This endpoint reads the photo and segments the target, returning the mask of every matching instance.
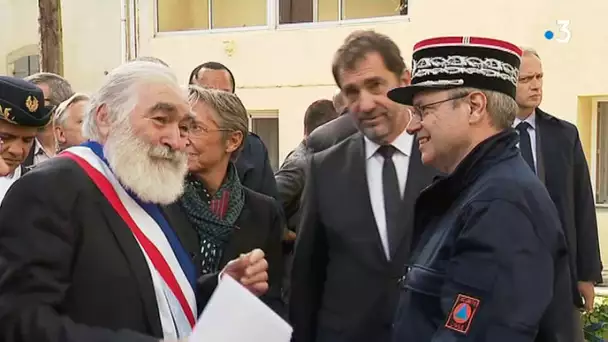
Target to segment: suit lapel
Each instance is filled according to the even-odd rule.
[[[535,134],[536,146],[537,174],[543,184],[546,182],[545,177],[545,171],[544,154],[542,150],[542,138],[541,136],[542,132],[541,126],[542,126],[540,121],[543,121],[537,119],[536,130]]]
[[[403,210],[401,216],[401,222],[403,222],[403,227],[397,231],[393,238],[396,243],[396,247],[392,254],[392,259],[400,259],[395,257],[398,252],[401,253],[409,254],[413,225],[414,205],[422,188],[429,184],[432,177],[432,172],[422,164],[420,152],[416,143],[413,143],[410,155],[407,179],[403,197]]]
[[[36,148],[36,141],[34,141],[34,143],[31,148],[26,158],[22,164],[23,167],[24,165],[24,168],[28,168],[34,165],[35,154]]]
[[[380,264],[384,264],[388,263],[378,229],[375,216],[373,212],[367,177],[366,159],[365,150],[365,142],[362,134],[357,132],[358,136],[353,142],[354,147],[352,155],[346,157],[353,159],[347,161],[346,165],[352,165],[352,167],[347,167],[347,170],[354,170],[347,173],[350,179],[347,183],[350,187],[344,192],[351,194],[353,199],[361,201],[353,207],[363,211],[361,216],[364,221],[360,225],[374,242],[373,251],[374,258],[378,260]],[[361,170],[364,172],[358,172],[355,170]]]
[[[544,177],[544,182],[547,189],[554,199],[556,194],[552,192],[558,179],[565,179],[562,173],[564,169],[563,165],[568,165],[567,161],[564,156],[564,152],[559,149],[559,146],[565,146],[560,140],[562,136],[559,131],[555,129],[552,117],[537,108],[536,111],[538,125],[543,135],[540,141],[541,145],[540,151],[542,155],[542,160],[545,170],[551,170],[551,172],[545,172]]]
[[[250,223],[254,222],[251,218],[251,212],[247,205],[245,205],[235,223],[233,231],[229,241],[223,253],[221,262],[219,267],[222,268],[232,259],[236,257],[241,253],[239,252],[247,249],[243,246],[246,246],[248,241],[255,241],[254,235],[256,234],[256,228]]]
[[[161,209],[170,226],[176,233],[182,245],[186,250],[191,258],[193,259],[200,253],[199,244],[199,238],[197,233],[190,223],[178,204],[172,204],[170,205],[161,207]]]
[[[100,193],[103,199],[99,207],[103,209],[104,215],[107,220],[107,224],[115,236],[117,242],[126,258],[135,279],[139,287],[142,302],[145,314],[150,328],[154,336],[163,336],[158,310],[157,302],[149,268],[142,251],[137,242],[130,229]]]

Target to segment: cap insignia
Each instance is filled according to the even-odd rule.
[[[28,96],[26,100],[25,105],[30,112],[32,112],[32,113],[37,111],[39,107],[39,101],[34,97],[30,95],[31,96]]]

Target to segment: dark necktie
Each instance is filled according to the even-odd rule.
[[[532,151],[531,140],[528,130],[532,126],[528,122],[522,121],[516,127],[516,129],[519,133],[520,140],[519,145],[520,150],[523,158],[528,164],[533,171],[536,172],[534,160]]]
[[[382,172],[384,201],[388,242],[390,255],[393,255],[398,244],[397,238],[399,227],[399,212],[402,211],[400,189],[398,181],[397,172],[392,157],[396,151],[395,147],[389,145],[385,145],[378,148],[378,153],[384,157],[383,168]]]

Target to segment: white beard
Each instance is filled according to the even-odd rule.
[[[164,205],[174,203],[184,191],[184,180],[187,173],[187,154],[183,152],[173,151],[169,147],[161,145],[154,146],[144,141],[133,133],[128,122],[124,122],[112,128],[104,145],[104,154],[112,170],[122,185],[139,197],[142,201]]]

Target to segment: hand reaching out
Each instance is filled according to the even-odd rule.
[[[261,296],[267,292],[269,287],[268,282],[268,265],[263,251],[259,249],[256,249],[246,254],[242,254],[239,258],[228,263],[222,272],[222,276],[230,276],[248,289],[257,296]]]

